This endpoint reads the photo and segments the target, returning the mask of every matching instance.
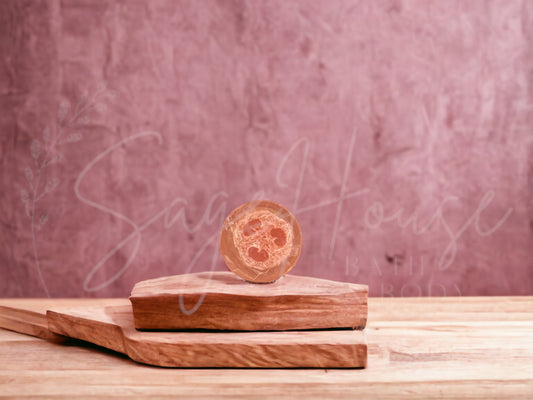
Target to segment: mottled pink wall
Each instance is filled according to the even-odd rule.
[[[215,242],[221,221],[235,206],[256,197],[278,201],[296,213],[304,233],[304,249],[294,273],[369,284],[372,296],[533,294],[533,163],[532,158],[533,2],[526,0],[484,1],[51,1],[4,0],[0,2],[0,205],[0,295],[10,296],[127,296],[135,281],[194,270],[225,269]]]

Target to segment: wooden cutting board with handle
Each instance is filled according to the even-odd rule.
[[[364,332],[355,330],[321,330],[278,332],[253,332],[213,331],[149,332],[136,330],[134,326],[132,308],[127,299],[115,299],[107,306],[103,300],[95,301],[96,305],[63,307],[59,306],[45,307],[47,300],[43,300],[43,305],[40,310],[14,308],[9,306],[9,301],[0,300],[0,327],[48,339],[60,338],[60,335],[83,340],[123,353],[138,362],[157,366],[172,367],[292,368],[296,367],[319,368],[365,368],[367,358],[367,348]],[[86,300],[79,304],[87,304]],[[48,326],[47,332],[45,322]]]

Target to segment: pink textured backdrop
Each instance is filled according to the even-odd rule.
[[[222,219],[236,206],[254,198],[271,199],[287,206],[299,218],[304,237],[303,255],[292,273],[369,284],[373,296],[533,294],[533,162],[532,158],[533,4],[530,0],[478,1],[117,1],[0,1],[0,296],[126,296],[138,280],[193,271],[225,268],[217,250],[217,236]]]

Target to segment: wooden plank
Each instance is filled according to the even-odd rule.
[[[363,332],[348,330],[273,332],[144,332],[135,330],[131,306],[125,298],[121,304],[110,306],[76,307],[70,308],[62,307],[47,311],[49,338],[55,334],[83,340],[127,355],[137,362],[166,367],[225,367],[248,368],[292,368],[297,367],[320,368],[365,368],[367,358],[365,338]],[[19,316],[30,315],[28,310],[20,310],[13,307],[3,307],[2,311],[5,320],[9,320],[8,316],[14,314]],[[30,330],[26,329],[22,333],[32,334]],[[31,325],[32,319],[26,325]]]
[[[187,329],[208,329],[253,331],[274,330],[293,330],[343,328],[363,329],[366,325],[368,309],[367,304],[368,286],[299,276],[287,275],[274,283],[256,284],[244,281],[230,272],[194,273],[192,274],[166,277],[140,282],[133,288],[130,299],[132,304],[136,329],[182,330]]]
[[[59,334],[87,341],[126,354],[135,361],[158,366],[175,367],[292,368],[298,367],[319,368],[358,368],[365,367],[367,358],[365,338],[362,332],[349,330],[321,331],[263,332],[141,332],[134,328],[131,304],[122,306],[75,308],[70,310],[48,311],[47,316],[50,330]]]
[[[132,362],[120,354],[90,346],[65,346],[0,329],[0,393],[6,397],[46,398],[176,398],[197,399],[210,398],[233,399],[263,398],[290,399],[298,398],[315,399],[331,398],[348,399],[491,399],[498,398],[533,399],[533,297],[465,297],[461,298],[369,298],[369,321],[365,332],[368,342],[368,368],[358,370],[346,369],[188,369],[156,368]],[[107,299],[72,299],[58,300],[36,299],[0,299],[0,304],[28,309],[47,307],[49,301],[67,308],[90,306],[94,304],[123,305],[123,300]]]
[[[54,333],[49,331],[46,316],[45,314],[34,311],[5,306],[0,305],[0,327],[21,333],[37,337],[44,339],[61,341],[61,337]]]
[[[6,329],[25,334],[57,342],[63,341],[67,338],[59,336],[48,329],[48,322],[46,316],[46,312],[49,308],[58,307],[63,307],[69,304],[79,304],[80,299],[0,299],[0,328]],[[91,306],[105,305],[118,300],[119,303],[123,303],[124,299],[89,299]]]

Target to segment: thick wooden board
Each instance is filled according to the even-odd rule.
[[[0,329],[0,395],[9,398],[69,399],[77,398],[103,399],[116,398],[138,399],[157,398],[188,399],[239,399],[262,398],[289,399],[443,399],[533,399],[533,297],[387,298],[370,298],[369,302],[369,319],[365,332],[368,342],[368,366],[364,369],[220,369],[158,368],[132,362],[125,356],[80,341],[74,346],[57,345],[48,341]],[[0,305],[31,310],[55,307],[76,308],[100,304],[101,299],[0,299]],[[106,305],[125,305],[123,299],[105,299]]]
[[[52,333],[83,340],[127,355],[137,362],[153,365],[169,367],[225,367],[248,368],[292,368],[297,367],[320,368],[360,368],[366,366],[367,350],[364,334],[360,331],[344,330],[276,332],[145,332],[137,331],[134,326],[131,305],[125,300],[121,305],[65,308],[56,308],[47,311],[48,328]],[[25,312],[12,308],[4,307],[2,311],[5,321],[14,312],[21,316]],[[32,334],[27,329],[23,332]],[[6,326],[9,330],[14,327]]]
[[[366,324],[368,311],[367,304],[368,286],[299,276],[287,275],[273,283],[261,284],[246,282],[230,272],[204,272],[192,274],[171,276],[139,282],[133,289],[130,298],[132,304],[136,329],[157,330],[209,329],[254,331],[322,329],[335,328],[348,328],[363,329]]]

